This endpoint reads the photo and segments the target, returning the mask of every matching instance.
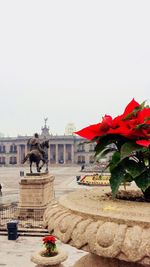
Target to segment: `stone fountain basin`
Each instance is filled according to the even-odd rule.
[[[68,194],[68,195],[61,197],[58,204],[54,206],[50,205],[44,215],[44,224],[50,232],[53,232],[63,242],[92,253],[103,257],[114,258],[130,262],[138,263],[146,266],[150,266],[150,205],[149,203],[107,199],[101,192],[100,188],[95,188],[90,190],[82,189]]]

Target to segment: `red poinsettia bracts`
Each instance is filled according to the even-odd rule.
[[[102,119],[102,121],[96,124],[91,125],[79,131],[75,132],[77,134],[89,140],[91,140],[97,137],[101,137],[105,135],[111,134],[115,134],[120,135],[132,140],[135,140],[136,143],[142,146],[148,147],[150,144],[150,108],[148,107],[144,107],[142,103],[141,105],[133,99],[127,106],[124,111],[123,114],[113,119],[110,115],[105,115]]]
[[[141,105],[139,103],[134,100],[134,97],[131,102],[127,105],[122,116],[125,117],[133,111],[134,109],[139,107]]]
[[[82,129],[82,130],[77,131],[79,132],[74,132],[77,134],[89,140],[91,140],[100,135],[101,134],[100,131],[100,123],[96,124],[94,124]]]
[[[137,144],[142,146],[145,147],[149,147],[150,145],[150,140],[140,140],[135,142],[137,143]]]
[[[54,236],[50,235],[49,236],[45,236],[43,239],[43,243],[45,244],[46,243],[51,243],[55,244],[56,240],[56,238]]]

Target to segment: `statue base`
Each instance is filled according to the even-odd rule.
[[[28,176],[32,177],[35,177],[36,176],[40,177],[50,174],[47,172],[38,172],[34,173],[26,173],[26,176],[30,177]]]
[[[50,202],[54,200],[54,190],[53,186],[54,176],[50,175],[47,173],[36,173],[34,174],[26,174],[26,176],[22,178],[19,184],[20,184],[20,196],[18,208],[18,218],[23,218],[23,219],[27,218],[31,218],[35,217],[35,213],[37,213],[39,218],[41,217],[42,218],[45,210]]]

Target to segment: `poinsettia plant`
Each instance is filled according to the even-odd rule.
[[[110,178],[110,184],[112,191],[113,198],[115,197],[121,183],[132,182],[133,180],[136,184],[142,191],[146,200],[150,201],[150,108],[144,101],[141,105],[133,99],[126,107],[123,113],[117,117],[113,118],[109,115],[105,115],[99,123],[88,126],[79,131],[75,132],[77,134],[87,139],[91,142],[96,142],[95,151],[95,158],[103,156],[113,151],[113,155],[111,161],[110,159],[109,167],[111,175]]]
[[[43,243],[45,247],[46,251],[45,252],[45,256],[49,257],[53,256],[57,254],[56,240],[55,236],[51,235],[47,235],[49,236],[45,236],[43,239]]]

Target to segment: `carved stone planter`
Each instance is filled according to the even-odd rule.
[[[37,252],[34,253],[31,257],[31,261],[37,264],[39,265],[37,266],[43,267],[41,266],[53,267],[51,266],[60,267],[62,266],[61,263],[62,262],[66,260],[68,256],[66,252],[65,252],[60,249],[58,249],[58,254],[54,256],[50,257],[46,257],[42,256],[42,255],[45,250],[41,250]]]
[[[79,266],[96,267],[129,267],[150,266],[150,204],[148,203],[133,202],[129,201],[111,200],[105,198],[98,187],[91,190],[83,189],[69,194],[60,198],[58,205],[54,207],[50,205],[44,213],[44,223],[45,227],[48,227],[49,232],[54,232],[54,235],[63,242],[71,245],[83,250],[90,252],[90,254],[79,260],[75,267]]]

